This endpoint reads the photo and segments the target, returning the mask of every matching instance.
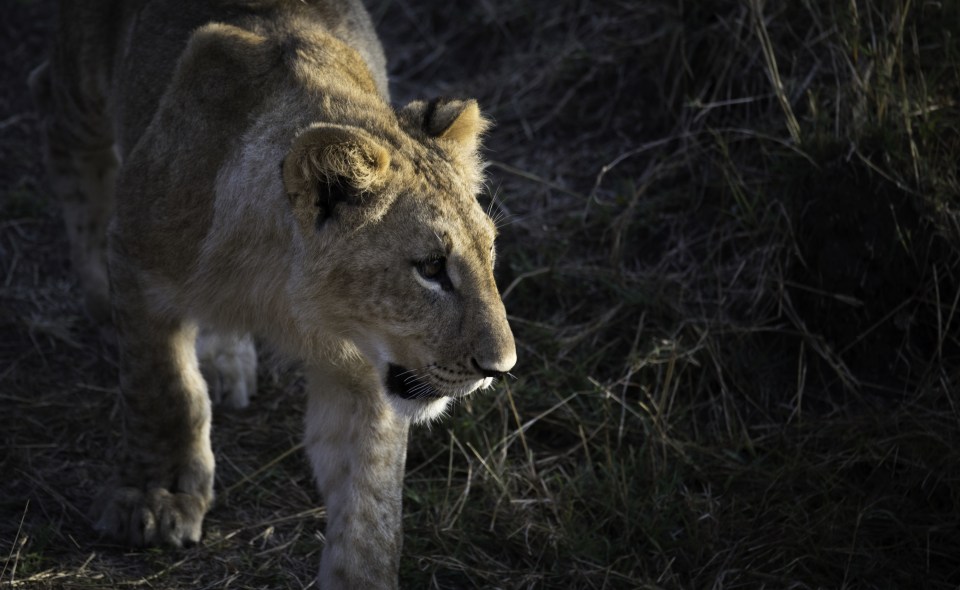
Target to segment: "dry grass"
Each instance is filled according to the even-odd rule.
[[[431,3],[385,0],[370,3],[389,52],[396,100],[440,94],[477,96],[498,124],[489,137],[490,196],[503,215],[500,280],[521,350],[517,379],[456,409],[451,419],[413,434],[405,499],[406,548],[401,581],[409,588],[956,588],[960,583],[960,433],[956,393],[959,376],[958,162],[960,158],[960,4],[882,0],[776,2],[704,0]],[[301,400],[297,372],[271,361],[261,375],[262,394],[249,412],[215,417],[220,502],[208,518],[204,543],[188,551],[131,551],[92,538],[84,513],[92,491],[109,470],[109,449],[117,434],[113,346],[80,314],[56,215],[40,178],[35,121],[21,81],[41,56],[49,2],[9,2],[0,13],[5,80],[0,99],[0,211],[0,427],[4,445],[0,535],[0,584],[25,587],[303,588],[311,583],[322,542],[316,535],[324,516],[298,445]]]

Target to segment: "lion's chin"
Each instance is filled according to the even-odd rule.
[[[441,417],[445,414],[451,398],[441,393],[431,386],[412,376],[412,372],[401,366],[394,364],[389,364],[385,379],[385,385],[389,402],[395,412],[410,419],[414,423],[425,423]]]
[[[401,416],[405,417],[415,424],[419,424],[428,423],[445,416],[451,397],[443,397],[426,400],[410,400],[394,395],[388,395],[387,399],[394,412]]]

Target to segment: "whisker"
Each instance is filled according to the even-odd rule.
[[[420,375],[412,374],[404,378],[404,383],[407,384],[411,383],[415,383],[424,379],[424,377]]]

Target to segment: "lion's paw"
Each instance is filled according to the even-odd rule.
[[[130,487],[120,487],[107,492],[99,501],[94,514],[96,530],[117,540],[135,546],[143,546],[164,544],[176,547],[190,546],[200,541],[203,517],[209,505],[209,500],[197,495],[181,493],[172,493],[167,490],[157,488],[146,491]]]
[[[246,407],[251,396],[255,395],[257,384],[257,357],[254,343],[249,334],[241,336],[219,334],[204,328],[197,340],[197,352],[201,371],[207,383],[209,394],[214,404],[221,404],[227,407],[238,409]]]

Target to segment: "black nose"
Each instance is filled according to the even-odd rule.
[[[473,369],[477,372],[485,377],[490,377],[496,379],[503,377],[505,373],[501,371],[485,368],[479,364],[475,358],[472,358],[471,361]]]

